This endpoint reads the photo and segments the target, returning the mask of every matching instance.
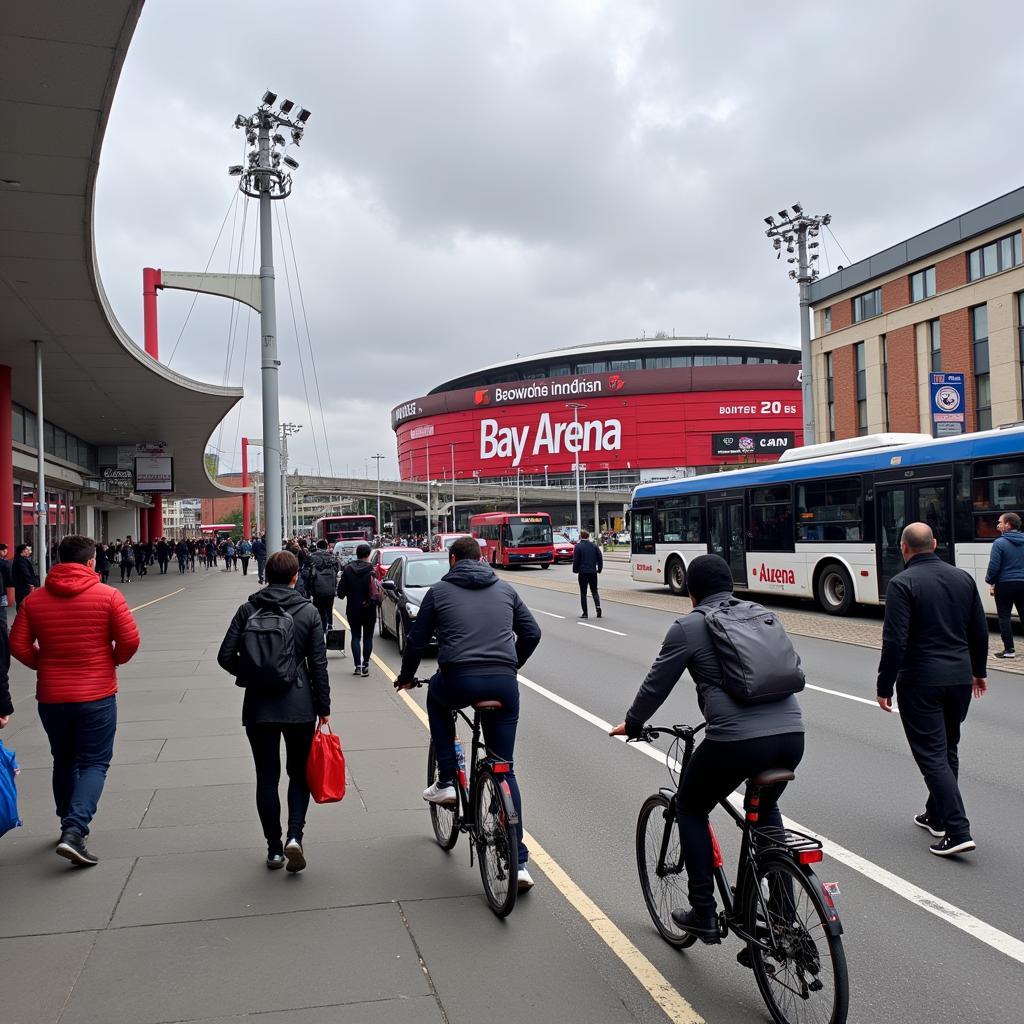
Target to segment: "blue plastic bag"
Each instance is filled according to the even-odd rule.
[[[6,749],[1,739],[0,741],[0,836],[14,828],[22,825],[17,808],[17,792],[14,778],[20,769],[13,752]]]

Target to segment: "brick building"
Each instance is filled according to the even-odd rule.
[[[931,372],[962,372],[965,376],[967,430],[972,431],[1024,420],[1024,261],[1022,257],[1024,186],[811,284],[811,299],[815,339],[812,344],[817,438],[818,442],[886,431],[931,433],[929,378]]]

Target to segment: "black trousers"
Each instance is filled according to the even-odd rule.
[[[804,753],[804,733],[786,733],[778,735],[731,742],[705,740],[697,748],[680,782],[677,805],[681,841],[691,907],[703,916],[713,916],[716,906],[714,890],[713,853],[708,824],[709,814],[718,803],[751,776],[770,768],[796,769]],[[781,827],[783,822],[776,802],[787,784],[781,783],[761,790],[758,825]]]
[[[324,634],[331,627],[333,615],[334,596],[324,598],[314,597],[312,599],[313,603],[320,615]]]
[[[584,614],[588,614],[587,595],[587,591],[589,587],[594,603],[596,609],[600,609],[601,605],[598,590],[598,573],[584,573],[582,572],[578,574],[578,581],[580,592],[581,607]]]
[[[972,697],[971,684],[948,686],[901,686],[897,682],[897,696],[901,721],[914,758],[924,778],[929,794],[925,812],[937,828],[944,828],[950,837],[957,840],[970,836],[970,826],[958,784],[958,747],[962,724],[966,718]]]
[[[302,839],[310,797],[306,774],[306,766],[316,726],[315,722],[291,724],[263,723],[247,726],[246,731],[253,755],[256,772],[256,804],[263,831],[269,847],[279,851],[282,837],[279,785],[281,772],[280,745],[283,736],[286,752],[286,769],[289,779],[287,836]]]
[[[1014,651],[1014,638],[1012,626],[1012,612],[1015,607],[1022,622],[1024,622],[1024,581],[1011,581],[995,585],[995,600],[997,611],[999,627],[1004,650],[1009,651]]]

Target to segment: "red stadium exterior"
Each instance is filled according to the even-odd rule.
[[[665,474],[712,471],[716,466],[775,460],[786,449],[802,443],[798,351],[786,346],[747,342],[672,339],[657,342],[606,343],[601,346],[528,357],[441,386],[429,394],[392,410],[402,479],[451,479],[453,458],[456,479],[556,476],[573,472],[576,457],[595,477],[614,474],[619,484]],[[674,357],[676,362],[735,359],[738,364],[612,370],[490,382],[496,377],[509,377],[564,357],[570,366],[663,365],[671,360],[660,353],[667,349],[690,354]],[[629,359],[594,361],[592,354],[614,349],[615,356],[628,350]],[[583,404],[573,425],[573,402]],[[744,355],[713,355],[738,350]],[[769,350],[779,357],[769,363]]]

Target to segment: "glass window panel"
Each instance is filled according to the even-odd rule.
[[[583,374],[598,373],[603,373],[608,371],[608,365],[607,361],[596,361],[592,362],[581,363],[577,365],[577,373]]]
[[[977,375],[976,383],[977,406],[979,410],[991,406],[991,386],[990,375],[987,373]]]
[[[911,298],[912,302],[917,302],[924,298],[924,283],[922,274],[916,273],[911,276]]]
[[[622,359],[618,360],[611,360],[609,365],[612,371],[628,371],[639,370],[643,368],[641,359]]]
[[[691,355],[671,356],[671,364],[673,368],[686,368],[694,366],[694,357]]]
[[[824,330],[829,333],[832,329],[832,307],[827,307],[824,312]]]
[[[925,272],[925,292],[927,296],[933,296],[936,292],[936,276],[935,267],[930,267]]]
[[[12,404],[12,438],[15,443],[25,443],[25,424],[24,409],[20,406],[16,404]]]
[[[1000,269],[1009,269],[1013,264],[1013,241],[1012,236],[1008,236],[1000,240]]]
[[[852,477],[826,481],[817,481],[797,486],[797,539],[803,541],[859,541],[863,539],[862,530],[863,511],[860,478]]]
[[[984,247],[982,253],[982,263],[984,276],[987,276],[997,271],[998,267],[997,243],[993,242]]]
[[[550,367],[550,374],[552,377],[567,376],[571,374],[570,367],[566,364],[559,364]]]
[[[790,485],[779,485],[777,486],[763,487],[755,488],[750,491],[750,498],[751,504],[762,504],[782,502],[790,503]]]
[[[1020,475],[1024,476],[1024,459],[1020,460],[1009,460],[985,463],[979,463],[975,465],[975,478],[1000,477]]]
[[[793,549],[794,538],[792,512],[790,502],[762,505],[752,505],[750,511],[750,533],[749,546],[752,551],[787,551]]]
[[[982,276],[981,263],[981,250],[972,250],[969,255],[969,279],[974,280],[978,279]]]
[[[973,336],[975,341],[988,338],[988,330],[987,305],[982,305],[972,308],[972,316]]]
[[[66,432],[58,427],[54,427],[54,433],[53,452],[54,456],[63,459],[67,459],[67,439]]]
[[[974,352],[975,374],[986,374],[990,371],[989,356],[989,346],[987,340],[974,344]]]
[[[856,344],[855,349],[856,365],[857,371],[865,371],[865,344],[862,342]]]
[[[43,433],[44,441],[44,451],[50,453],[54,453],[54,428],[52,424],[44,420],[44,429]]]
[[[980,407],[977,412],[977,430],[982,431],[992,429],[992,417],[991,408],[980,409]]]
[[[1014,256],[1014,265],[1020,265],[1022,262],[1022,233],[1019,232],[1013,236]]]

